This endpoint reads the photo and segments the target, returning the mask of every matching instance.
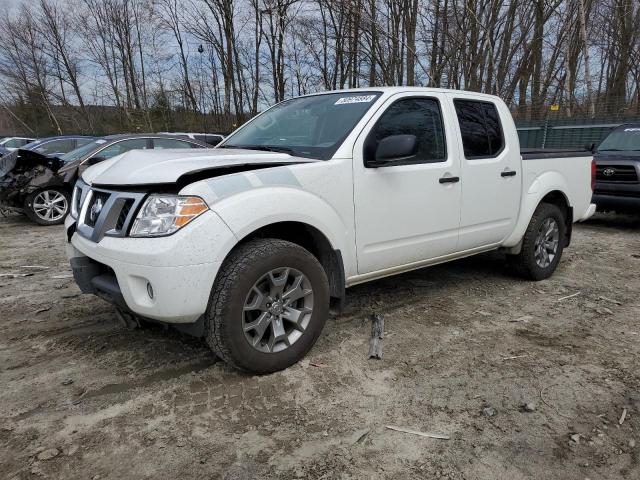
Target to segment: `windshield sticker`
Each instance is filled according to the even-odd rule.
[[[375,99],[377,95],[368,95],[364,96],[358,96],[344,97],[337,100],[334,105],[341,105],[359,103],[369,103]]]
[[[625,128],[624,131],[627,132],[640,132],[640,128]]]

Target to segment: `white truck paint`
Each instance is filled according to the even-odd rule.
[[[68,257],[78,263],[83,258],[106,267],[115,277],[127,310],[136,315],[172,324],[191,324],[203,318],[220,268],[233,250],[257,232],[274,225],[303,226],[321,235],[341,261],[337,262],[342,271],[329,274],[332,295],[340,297],[342,288],[375,279],[501,247],[511,254],[520,253],[523,238],[542,199],[560,204],[571,221],[586,220],[596,209],[591,203],[592,159],[591,155],[540,155],[527,161],[522,159],[516,129],[506,104],[494,96],[450,90],[404,87],[328,92],[339,97],[336,107],[368,100],[367,110],[336,146],[330,158],[320,159],[285,153],[230,148],[245,129],[274,129],[268,110],[233,133],[215,149],[192,151],[132,151],[86,170],[77,190],[77,213],[66,220]],[[172,235],[153,238],[133,238],[127,231],[98,234],[86,224],[95,192],[139,192],[140,202],[157,188],[164,191],[173,187],[180,196],[200,197],[209,209]],[[369,134],[390,109],[404,99],[433,99],[440,108],[446,153],[442,161],[392,163],[376,168],[366,165],[365,158]],[[466,159],[456,100],[470,100],[496,107],[504,140],[502,149],[487,158]],[[127,220],[132,222],[137,212],[130,212]],[[483,124],[488,129],[488,113]]]

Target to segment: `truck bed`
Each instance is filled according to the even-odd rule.
[[[562,158],[583,157],[592,156],[594,152],[584,149],[579,150],[571,149],[541,149],[525,148],[521,150],[521,155],[523,160],[535,160],[555,158]]]

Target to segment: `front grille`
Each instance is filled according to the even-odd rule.
[[[85,219],[85,224],[93,228],[96,224],[101,212],[110,196],[107,192],[94,191],[92,196],[87,207]]]
[[[610,182],[616,182],[633,183],[638,181],[638,177],[636,169],[633,165],[597,165],[596,172],[596,180]]]
[[[104,236],[119,237],[125,237],[138,209],[148,194],[144,192],[122,192],[93,188],[79,180],[76,186],[81,190],[77,196],[81,197],[79,209],[84,213],[78,217],[77,230],[78,234],[94,242],[99,242]],[[102,206],[97,205],[99,201]]]
[[[115,225],[115,230],[119,232],[122,231],[125,233],[127,233],[123,231],[125,228],[125,223],[128,215],[133,205],[134,201],[133,199],[127,199],[124,204],[121,210]]]

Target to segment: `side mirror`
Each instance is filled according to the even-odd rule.
[[[105,158],[97,156],[98,157],[90,157],[87,161],[88,164],[90,165],[94,165],[101,162],[105,160]]]
[[[584,146],[584,149],[593,153],[595,153],[596,149],[596,143],[589,143]]]
[[[417,139],[415,135],[402,134],[390,136],[383,139],[379,142],[375,152],[375,159],[369,159],[365,162],[365,166],[371,168],[381,167],[408,160],[415,156],[417,152]]]

